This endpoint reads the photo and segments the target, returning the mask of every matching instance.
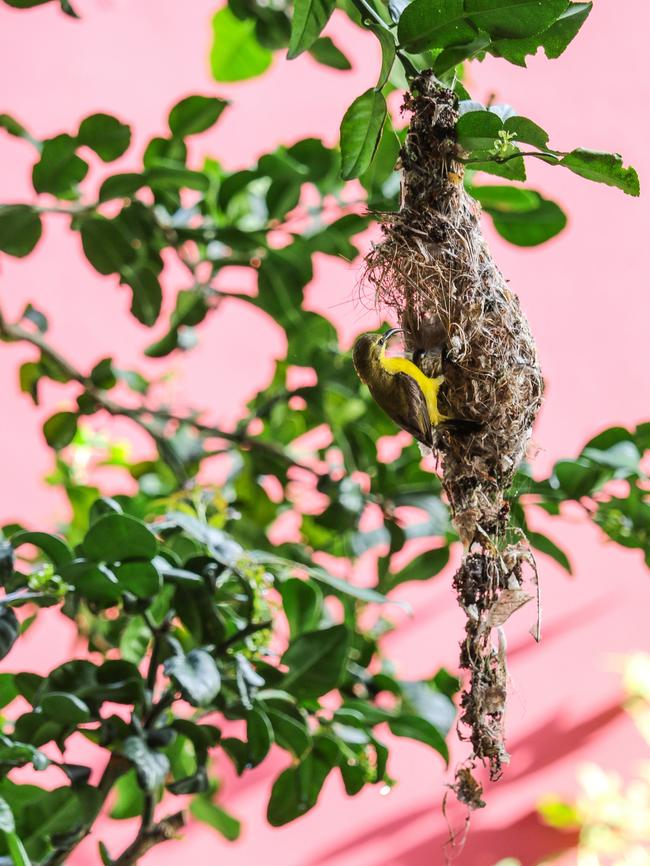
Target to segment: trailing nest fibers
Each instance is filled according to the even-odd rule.
[[[451,425],[438,427],[436,446],[442,458],[444,487],[464,549],[463,561],[453,581],[459,600],[467,615],[466,637],[461,644],[461,666],[470,671],[470,684],[462,699],[461,721],[468,727],[473,750],[468,765],[458,770],[453,787],[458,797],[472,809],[482,805],[480,785],[470,772],[478,761],[489,764],[491,778],[497,778],[508,759],[503,733],[506,687],[504,640],[494,640],[510,613],[532,597],[523,591],[522,565],[533,562],[524,538],[507,543],[508,507],[505,495],[529,442],[532,425],[542,401],[543,382],[533,338],[518,301],[496,266],[481,232],[479,205],[464,191],[462,152],[455,140],[454,128],[458,117],[456,96],[424,72],[414,82],[404,106],[412,116],[402,155],[402,203],[398,213],[382,215],[383,239],[367,257],[365,278],[375,289],[378,306],[391,309],[405,332],[406,344],[426,374],[446,377],[439,397],[443,414],[477,423],[472,431]]]

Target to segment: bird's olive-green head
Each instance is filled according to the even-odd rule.
[[[388,340],[402,329],[394,328],[383,334],[369,333],[360,335],[355,341],[352,352],[352,359],[359,378],[366,384],[372,379],[372,373],[377,371],[377,366],[383,350]]]

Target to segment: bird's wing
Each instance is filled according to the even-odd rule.
[[[433,445],[433,430],[424,394],[415,380],[410,376],[403,373],[397,373],[394,377],[396,385],[407,394],[408,415],[399,414],[398,423],[417,440],[430,447]]]

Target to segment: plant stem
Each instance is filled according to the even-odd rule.
[[[181,811],[164,818],[159,822],[147,827],[141,827],[134,841],[113,861],[115,866],[133,866],[152,848],[160,843],[174,838],[185,824],[185,814]]]
[[[149,419],[174,422],[180,425],[185,424],[202,433],[231,442],[242,447],[259,451],[291,465],[317,475],[311,467],[296,461],[281,448],[249,436],[244,431],[228,432],[214,426],[202,423],[190,416],[180,416],[163,409],[155,409],[143,405],[133,408],[124,406],[113,401],[86,376],[48,343],[40,333],[28,330],[20,325],[7,322],[0,311],[0,337],[13,342],[26,342],[38,348],[42,354],[58,366],[69,379],[77,382],[83,386],[85,392],[103,409],[113,416],[126,417],[135,423],[153,439],[164,462],[173,470],[180,487],[184,486],[188,480],[184,465],[177,456],[167,437]]]

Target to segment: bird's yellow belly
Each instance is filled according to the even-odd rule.
[[[406,358],[398,357],[384,357],[380,360],[383,367],[391,376],[401,372],[415,380],[424,395],[430,420],[433,425],[438,424],[446,418],[439,412],[437,400],[438,391],[444,380],[443,376],[432,378],[427,377],[415,364]]]

